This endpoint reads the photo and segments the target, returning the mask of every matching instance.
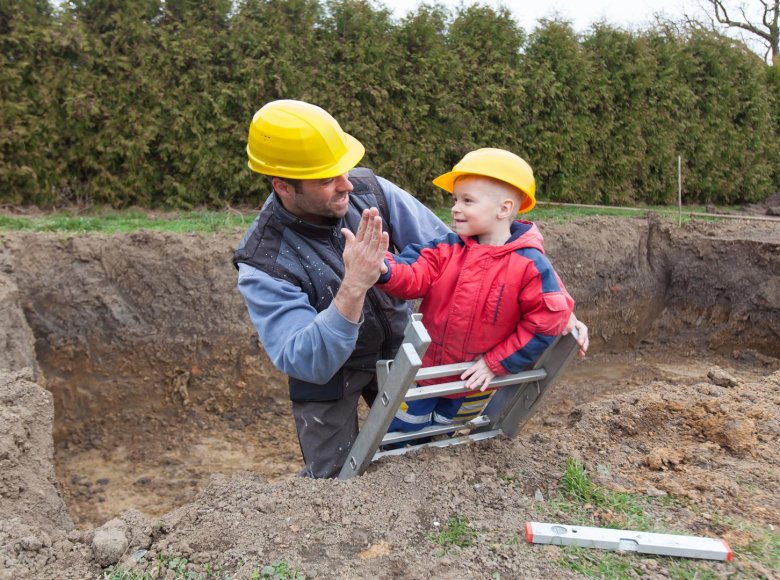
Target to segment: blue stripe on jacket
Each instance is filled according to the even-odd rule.
[[[503,366],[508,370],[510,374],[520,372],[526,369],[539,358],[545,349],[555,340],[556,336],[540,334],[536,334],[525,346],[508,357],[500,361]]]
[[[542,293],[560,292],[561,288],[559,284],[553,268],[547,257],[537,249],[533,248],[524,248],[516,250],[517,254],[533,262],[536,269],[541,276],[542,288]]]
[[[462,239],[457,234],[451,233],[435,239],[423,244],[411,244],[405,248],[401,253],[395,256],[395,261],[400,264],[410,265],[415,263],[419,258],[423,250],[428,249],[433,249],[441,245],[460,246],[465,245]]]

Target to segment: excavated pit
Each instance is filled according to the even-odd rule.
[[[53,395],[55,411],[53,426],[55,472],[73,522],[82,529],[98,526],[131,507],[154,517],[192,501],[214,473],[228,474],[248,470],[270,480],[292,478],[300,467],[300,454],[289,411],[285,377],[275,370],[259,346],[236,287],[230,255],[240,235],[181,235],[141,232],[128,235],[104,236],[16,233],[4,235],[0,256],[0,291],[4,291],[5,367],[11,371],[31,367],[34,379]],[[593,218],[565,224],[540,224],[551,259],[577,303],[577,315],[589,325],[592,343],[588,359],[573,365],[530,425],[537,431],[553,433],[563,429],[581,403],[611,396],[659,380],[690,385],[716,367],[730,366],[757,378],[777,370],[780,357],[780,225],[757,223],[693,223],[680,228],[651,217],[634,219]]]

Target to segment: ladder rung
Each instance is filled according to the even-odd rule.
[[[480,441],[496,437],[503,434],[501,428],[496,430],[486,431],[466,435],[458,437],[444,439],[418,445],[404,447],[402,448],[378,452],[373,456],[372,461],[376,460],[382,457],[389,456],[403,455],[408,452],[424,448],[433,447],[440,448],[449,446],[462,444],[474,441]]]
[[[479,392],[463,388],[465,381],[455,381],[436,385],[408,388],[404,401],[410,401],[452,394],[469,393],[474,394]],[[547,377],[547,372],[542,368],[531,370],[520,373],[498,377],[489,383],[488,388],[495,388],[543,380]],[[416,380],[420,380],[420,370],[416,376]]]
[[[416,378],[418,380],[425,380],[438,378],[460,374],[472,366],[475,362],[465,362],[422,368],[418,371]]]
[[[417,431],[403,432],[405,431],[393,431],[386,434],[382,440],[382,445],[427,437],[446,434],[458,431],[464,429],[473,429],[487,425],[491,422],[488,416],[481,415],[468,422],[448,425],[438,425],[426,427]]]

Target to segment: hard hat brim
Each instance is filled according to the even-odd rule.
[[[451,171],[441,175],[433,180],[432,183],[437,186],[443,189],[449,193],[453,193],[455,180],[460,176],[466,174],[466,172]]]

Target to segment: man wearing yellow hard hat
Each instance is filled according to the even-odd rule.
[[[247,151],[251,170],[271,177],[273,192],[234,253],[234,262],[239,270],[238,285],[264,348],[276,367],[289,376],[290,397],[305,466],[301,474],[316,477],[337,476],[357,435],[357,407],[361,395],[371,403],[377,391],[375,369],[377,360],[392,358],[401,343],[409,311],[407,304],[373,288],[388,239],[397,247],[445,234],[449,230],[436,216],[405,191],[367,169],[354,169],[365,153],[360,141],[344,132],[336,120],[323,109],[302,101],[280,100],[268,103],[254,114],[249,130]],[[374,251],[343,252],[348,244],[352,247],[351,231],[364,236],[359,230],[363,211],[370,211],[374,220],[382,219],[387,233],[374,239]]]
[[[288,375],[293,414],[305,464],[301,475],[315,477],[337,476],[358,433],[357,408],[361,395],[371,405],[376,394],[376,360],[393,358],[400,345],[409,314],[408,304],[374,288],[388,243],[397,248],[439,237],[450,230],[429,210],[402,188],[364,168],[355,168],[365,152],[361,143],[343,130],[333,117],[316,105],[294,100],[279,100],[268,103],[255,113],[250,126],[247,147],[249,169],[270,177],[273,191],[236,249],[233,261],[238,270],[238,285],[265,350],[276,367]]]

